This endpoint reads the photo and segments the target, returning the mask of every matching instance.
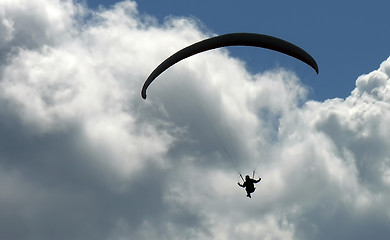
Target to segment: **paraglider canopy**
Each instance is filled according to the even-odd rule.
[[[249,33],[231,33],[210,38],[200,41],[180,50],[161,63],[148,77],[143,86],[141,93],[142,98],[146,100],[146,91],[150,84],[164,71],[176,63],[184,59],[199,53],[217,48],[231,46],[248,46],[265,48],[277,51],[291,56],[302,61],[312,67],[318,75],[318,66],[314,58],[301,48],[291,43],[281,39],[263,34]]]

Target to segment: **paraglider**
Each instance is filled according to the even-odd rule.
[[[218,48],[232,46],[249,46],[270,49],[293,57],[309,65],[318,74],[319,70],[316,62],[313,57],[301,48],[289,42],[275,37],[262,34],[250,33],[231,33],[209,38],[195,43],[180,50],[169,57],[156,67],[148,77],[144,83],[141,91],[141,95],[144,100],[147,97],[146,92],[151,83],[161,74],[170,67],[184,59],[206,51]],[[240,174],[244,184],[238,183],[238,185],[246,190],[248,199],[255,190],[254,184],[260,182],[261,178],[254,180],[254,173],[251,179],[248,174],[244,180]]]
[[[250,176],[248,175],[246,175],[245,179],[243,184],[239,183],[238,184],[240,187],[245,188],[245,189],[247,193],[247,197],[250,198],[251,198],[251,192],[252,194],[255,190],[254,184],[260,182],[261,180],[261,178],[260,178],[257,180],[250,178]]]
[[[249,33],[231,33],[209,38],[201,41],[200,41],[182,49],[169,57],[158,66],[154,70],[149,76],[142,87],[141,95],[143,99],[146,99],[146,91],[150,84],[162,73],[170,67],[180,61],[196,54],[221,47],[234,46],[250,46],[271,49],[286,54],[302,61],[307,64],[315,70],[317,74],[319,72],[317,63],[316,62],[311,55],[299,47],[291,43],[281,39],[263,34]]]

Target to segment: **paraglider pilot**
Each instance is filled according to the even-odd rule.
[[[243,184],[239,183],[238,184],[240,187],[245,188],[247,193],[247,197],[251,198],[251,192],[252,194],[255,190],[254,184],[260,182],[261,180],[261,178],[257,179],[259,180],[252,179],[248,176],[250,175],[246,175],[245,180]]]

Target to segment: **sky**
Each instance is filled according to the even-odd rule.
[[[220,34],[234,32],[253,32],[271,35],[293,42],[307,51],[316,59],[319,65],[321,74],[315,76],[310,70],[287,57],[272,52],[255,50],[251,48],[231,48],[232,54],[245,61],[248,68],[253,74],[277,66],[282,66],[299,72],[302,82],[312,88],[309,98],[320,101],[337,97],[344,98],[348,97],[354,88],[357,77],[374,69],[383,61],[387,59],[390,48],[387,43],[390,38],[390,34],[387,28],[389,3],[383,0],[363,1],[354,1],[353,4],[347,1],[330,1],[314,3],[310,0],[288,1],[283,0],[267,1],[245,1],[241,3],[231,0],[220,1],[194,0],[185,1],[169,0],[164,1],[144,0],[137,2],[139,13],[151,15],[161,22],[170,17],[175,16],[195,18],[200,22],[203,29],[214,34]],[[86,1],[90,7],[108,6],[115,1],[109,0]]]
[[[236,1],[160,1],[120,1],[0,0],[0,239],[70,239],[79,240],[170,239],[387,239],[390,235],[390,110],[390,63],[387,24],[388,4],[380,1],[354,2],[353,6],[346,3],[326,2],[313,5],[306,1],[295,3],[272,1],[243,4]],[[205,38],[229,32],[256,32],[276,36],[297,44],[311,54],[317,61],[320,71],[317,76],[311,68],[291,57],[265,50],[240,47],[215,50],[186,59],[162,74],[148,89],[148,98],[144,101],[140,95],[142,84],[153,69],[164,59],[183,47]],[[237,185],[240,173],[252,175],[254,169],[256,178],[263,178],[250,200],[245,191]]]

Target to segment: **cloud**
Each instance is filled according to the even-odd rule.
[[[135,2],[125,1],[108,8],[93,10],[72,1],[20,1],[13,3],[1,2],[0,23],[0,190],[0,238],[7,239],[239,239],[243,237],[269,239],[360,239],[370,237],[385,239],[389,234],[390,213],[387,209],[390,182],[389,97],[390,58],[384,61],[379,69],[357,78],[356,87],[347,99],[332,99],[322,102],[308,100],[306,88],[294,73],[280,68],[253,75],[246,70],[243,62],[229,55],[228,50],[215,50],[187,59],[166,72],[151,86],[147,102],[141,99],[140,90],[145,78],[156,65],[178,49],[212,34],[203,30],[196,19],[169,17],[162,24],[151,16],[139,13]],[[263,179],[251,200],[246,199],[244,191],[237,186],[238,172],[245,174],[255,169]]]

